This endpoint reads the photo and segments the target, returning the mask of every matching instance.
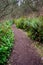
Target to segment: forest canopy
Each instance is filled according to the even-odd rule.
[[[24,13],[24,14],[27,13],[31,12],[32,11],[39,11],[41,7],[42,9],[43,5],[43,0],[0,0],[0,18],[2,18],[4,16],[11,14],[11,16],[14,16],[19,14],[20,15]]]

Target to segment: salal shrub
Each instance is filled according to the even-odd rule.
[[[0,26],[0,65],[7,65],[4,63],[6,63],[11,51],[13,44],[14,38],[14,34],[13,33],[9,22],[4,22],[6,23],[1,23]]]

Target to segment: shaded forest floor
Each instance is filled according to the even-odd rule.
[[[21,30],[16,28],[14,24],[12,27],[12,28],[15,35],[15,40],[14,47],[12,51],[11,55],[8,62],[8,65],[43,65],[43,63],[41,63],[41,59],[37,52],[36,47],[35,49],[34,45],[31,44],[33,43],[32,40],[29,39],[25,33],[26,32],[24,32]]]

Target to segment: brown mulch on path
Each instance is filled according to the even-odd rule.
[[[43,65],[41,62],[41,59],[38,54],[36,50],[32,44],[32,41],[26,36],[28,35],[24,34],[26,33],[21,30],[16,28],[14,24],[12,27],[12,28],[14,32],[15,36],[15,40],[14,47],[11,54],[10,58],[8,62],[8,65]]]

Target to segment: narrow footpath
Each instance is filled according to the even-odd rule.
[[[11,54],[10,59],[9,57],[8,65],[43,65],[43,63],[41,63],[41,59],[36,50],[36,49],[32,44],[32,42],[25,33],[26,32],[21,31],[23,30],[17,29],[15,25],[14,26],[13,24],[12,29],[15,35],[15,42],[13,47],[14,47]]]

